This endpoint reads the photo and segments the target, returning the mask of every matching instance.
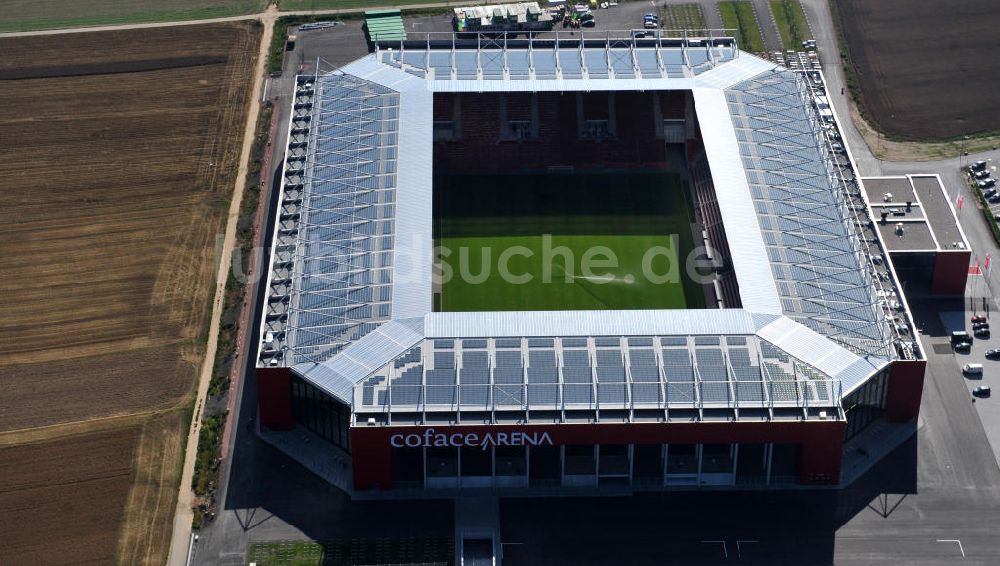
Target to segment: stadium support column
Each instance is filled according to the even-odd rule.
[[[926,360],[898,360],[893,363],[890,370],[888,392],[886,402],[886,419],[891,422],[905,422],[915,419],[919,412],[926,365]]]
[[[808,485],[825,484],[837,484],[840,480],[840,474],[843,455],[843,442],[845,423],[837,422],[831,426],[814,424],[801,446],[799,483]]]
[[[259,368],[255,369],[260,421],[261,426],[271,430],[287,430],[293,427],[293,421],[291,397],[291,368],[278,367],[276,368]]]
[[[386,427],[371,427],[359,426],[351,428],[351,442],[353,485],[355,490],[381,489],[383,490],[392,489],[392,439],[393,429]]]

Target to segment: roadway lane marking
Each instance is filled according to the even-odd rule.
[[[935,542],[943,543],[941,542],[952,542],[957,543],[961,553],[961,554],[964,559],[966,555],[965,555],[963,546],[960,540],[956,539],[939,539]]]
[[[706,544],[714,544],[716,543],[721,544],[724,552],[724,557],[728,560],[728,553],[726,544],[724,540],[702,540],[701,543]]]

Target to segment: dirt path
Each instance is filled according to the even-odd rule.
[[[267,11],[259,15],[264,27],[259,45],[252,89],[247,110],[238,170],[228,216],[217,277],[207,344],[198,384],[195,408],[183,458],[184,463],[181,479],[168,562],[172,565],[185,565],[191,533],[193,492],[190,487],[193,475],[203,407],[212,373],[218,342],[219,325],[225,293],[225,286],[230,268],[241,202],[246,184],[248,165],[260,108],[261,91],[270,43],[278,13],[273,4]]]

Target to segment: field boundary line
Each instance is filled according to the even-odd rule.
[[[134,424],[140,424],[150,417],[178,410],[186,404],[186,399],[185,402],[170,407],[135,413],[130,413],[107,416],[78,421],[11,430],[0,432],[0,447],[8,447],[45,441],[125,427]]]

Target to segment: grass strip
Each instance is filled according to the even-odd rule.
[[[240,329],[240,316],[246,291],[247,276],[236,277],[234,273],[247,274],[252,263],[253,228],[259,202],[262,183],[260,176],[264,155],[269,139],[273,107],[269,101],[262,108],[257,122],[247,175],[247,181],[237,223],[236,248],[238,255],[233,258],[233,266],[227,278],[219,331],[218,344],[199,434],[192,488],[202,503],[194,509],[193,529],[201,528],[206,513],[214,508],[214,492],[218,482],[220,443],[228,414],[227,399]]]
[[[692,30],[704,30],[706,26],[703,10],[700,4],[692,3],[682,4],[666,5],[661,8],[661,12],[662,28],[667,31]]]
[[[719,8],[724,28],[737,30],[737,38],[740,48],[746,51],[757,53],[762,53],[766,51],[758,22],[755,16],[752,3],[745,0],[738,1],[719,2]]]
[[[798,0],[770,0],[771,9],[784,49],[789,50],[797,50],[801,49],[802,42],[812,37],[802,6]]]

